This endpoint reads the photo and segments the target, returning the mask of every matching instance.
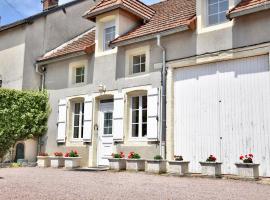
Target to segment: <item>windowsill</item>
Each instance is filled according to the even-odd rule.
[[[230,21],[220,24],[208,26],[202,27],[199,29],[198,30],[198,34],[200,34],[216,31],[221,30],[227,28],[229,28],[233,26],[233,21],[234,20]]]
[[[81,87],[87,85],[87,83],[85,82],[81,82],[83,83],[76,83],[69,85],[72,87]]]
[[[137,138],[129,138],[128,141],[131,142],[148,142],[149,141],[147,137],[139,138],[141,137]]]
[[[130,74],[126,76],[127,79],[131,78],[130,79],[134,78],[138,78],[145,77],[149,76],[149,72],[142,72],[140,73]]]
[[[99,57],[113,54],[117,53],[117,49],[118,50],[116,46],[114,49],[112,49],[104,51],[98,51],[95,53],[95,57]]]
[[[83,142],[83,139],[74,139],[74,138],[70,140],[70,143],[78,143]]]
[[[111,134],[107,134],[109,135],[102,135],[102,137],[113,137],[113,135]]]

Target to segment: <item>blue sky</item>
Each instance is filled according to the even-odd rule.
[[[41,0],[0,0],[0,14],[1,18],[0,22],[0,26],[11,23],[20,19],[25,18],[34,14],[41,12],[42,9]],[[141,0],[145,3],[150,4],[155,3],[160,1],[158,0]],[[59,0],[59,3],[62,4],[68,2],[73,0]]]

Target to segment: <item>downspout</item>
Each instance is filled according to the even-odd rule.
[[[160,130],[160,154],[165,160],[166,158],[166,77],[167,73],[166,62],[166,50],[161,44],[161,36],[159,35],[157,35],[157,45],[162,51],[162,61],[161,80],[161,93],[160,114],[160,118],[161,126],[159,130]],[[164,147],[164,149],[161,148]]]
[[[41,77],[41,91],[44,91],[45,80],[45,76],[46,68],[43,66],[39,66],[37,63],[35,66],[36,73],[40,75]],[[38,142],[37,149],[38,155],[41,151],[42,140],[41,137],[38,137]]]

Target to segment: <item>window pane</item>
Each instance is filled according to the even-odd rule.
[[[218,14],[214,15],[209,16],[209,25],[213,25],[218,23]]]
[[[145,64],[141,64],[141,71],[139,72],[145,72]]]
[[[76,114],[80,114],[80,103],[75,103],[75,108],[74,113]]]
[[[218,13],[218,4],[212,4],[214,5],[209,5],[209,15],[216,14]]]
[[[134,110],[136,111],[132,111],[132,123],[138,123],[139,121],[139,110]]]
[[[74,132],[73,137],[75,138],[79,138],[79,127],[74,127]]]
[[[139,132],[138,129],[139,131],[138,126],[140,125],[136,124],[132,124],[132,137],[138,137],[139,133]]]
[[[222,12],[224,13],[220,13],[220,22],[224,22],[227,21],[226,14],[226,12]]]
[[[79,126],[79,120],[80,116],[78,115],[74,115],[74,126]]]
[[[220,3],[219,6],[219,12],[223,12],[228,10],[228,1],[224,1]]]
[[[140,73],[140,65],[138,63],[137,65],[133,65],[133,73]]]
[[[147,108],[147,96],[142,96],[142,108]]]
[[[219,0],[209,0],[209,4],[219,3],[218,2]]]
[[[83,138],[83,125],[81,128],[81,138]]]
[[[140,56],[134,56],[133,59],[133,64],[140,64]]]
[[[142,122],[147,122],[147,110],[143,110],[142,113]]]
[[[132,97],[132,109],[139,109],[139,97]]]
[[[144,54],[142,55],[141,56],[141,63],[145,63],[145,54]]]
[[[147,136],[147,124],[142,124],[142,135],[143,137]]]

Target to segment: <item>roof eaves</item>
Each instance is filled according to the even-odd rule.
[[[182,25],[178,27],[171,29],[163,31],[150,34],[142,36],[138,36],[138,37],[121,41],[117,42],[113,42],[113,40],[111,44],[112,47],[121,46],[127,45],[135,43],[149,40],[154,39],[157,35],[164,36],[170,35],[176,33],[184,31],[191,29],[190,28],[188,24],[184,25]]]
[[[25,24],[30,23],[34,20],[43,16],[45,16],[49,14],[53,13],[57,11],[73,5],[74,5],[83,1],[86,1],[84,0],[74,0],[72,1],[59,6],[53,8],[36,14],[32,16],[26,18],[3,26],[1,27],[0,25],[0,32],[10,29],[17,26]]]
[[[252,7],[237,11],[238,10],[233,10],[233,9],[230,11],[229,12],[227,15],[228,18],[231,19],[242,16],[247,15],[253,13],[259,12],[265,10],[270,9],[270,1],[269,1],[253,6]]]

